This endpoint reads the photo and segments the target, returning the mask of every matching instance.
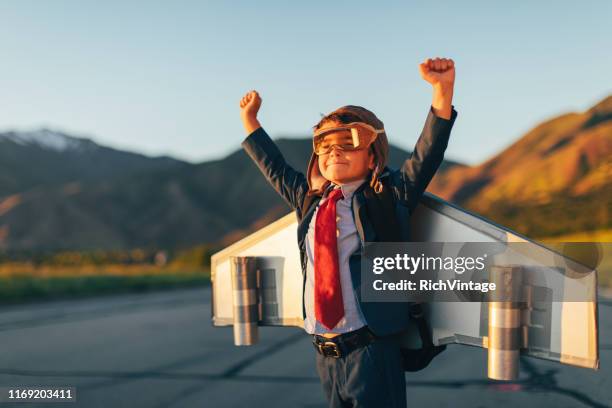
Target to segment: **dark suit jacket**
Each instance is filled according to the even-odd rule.
[[[380,177],[381,182],[392,190],[395,203],[396,218],[400,224],[403,241],[409,241],[410,216],[416,207],[422,195],[442,161],[457,113],[453,107],[450,120],[437,117],[430,108],[423,130],[411,155],[398,170],[385,169]],[[243,147],[276,191],[280,194],[296,213],[298,220],[298,244],[300,251],[304,291],[306,279],[306,234],[320,196],[316,199],[306,212],[302,214],[302,206],[309,188],[304,174],[297,171],[287,164],[280,151],[263,128],[258,128],[241,143]],[[365,198],[363,192],[368,183],[365,183],[355,191],[352,204],[354,219],[362,247],[350,256],[349,264],[354,290],[364,317],[370,329],[377,335],[382,336],[403,331],[409,324],[408,303],[376,302],[365,302],[361,300],[361,287],[360,254],[365,242],[376,242],[377,238],[365,211]],[[303,303],[303,317],[307,316]]]

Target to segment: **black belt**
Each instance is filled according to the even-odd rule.
[[[367,345],[376,340],[375,335],[369,330],[367,326],[366,326],[351,332],[341,334],[332,338],[328,338],[318,335],[313,335],[313,344],[316,350],[321,354],[327,357],[339,358],[344,356],[356,349]]]

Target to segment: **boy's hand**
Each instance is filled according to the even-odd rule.
[[[257,129],[261,126],[257,119],[257,114],[261,106],[262,100],[257,91],[253,90],[246,94],[240,101],[241,114],[241,118],[247,135],[250,135],[253,131]]]
[[[241,115],[244,118],[256,118],[261,105],[262,100],[257,91],[253,90],[246,94],[240,101]]]
[[[440,58],[433,59],[429,58],[427,60],[419,65],[419,68],[422,78],[434,86],[453,87],[455,79],[455,71],[454,62],[452,59]]]
[[[455,68],[453,59],[439,58],[433,59],[429,58],[418,66],[422,78],[433,86],[433,96],[432,107],[436,115],[445,119],[450,119],[452,111],[452,101],[455,78]]]

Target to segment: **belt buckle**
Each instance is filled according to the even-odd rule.
[[[314,340],[313,343],[319,352],[323,355],[327,357],[340,358],[341,356],[340,350],[335,342],[330,341],[320,342]]]

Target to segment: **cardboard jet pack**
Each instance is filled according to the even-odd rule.
[[[474,346],[488,348],[490,378],[504,380],[517,379],[519,355],[540,358],[570,365],[595,369],[599,368],[598,337],[597,281],[595,273],[586,275],[578,281],[571,275],[557,268],[546,272],[562,284],[555,287],[566,290],[577,282],[580,290],[585,292],[587,301],[558,301],[568,295],[557,293],[546,301],[533,302],[516,309],[494,302],[431,302],[424,304],[434,345],[453,344]],[[249,345],[257,342],[258,328],[262,326],[292,326],[303,327],[302,308],[302,278],[297,240],[297,222],[295,214],[291,213],[213,255],[211,262],[212,300],[212,321],[214,326],[234,326],[235,345]],[[557,252],[429,193],[425,193],[411,218],[413,241],[428,242],[492,242],[505,243],[522,242],[534,252],[549,257],[557,264],[569,265],[573,262]],[[421,343],[416,327],[408,332],[407,345]],[[522,268],[527,271],[534,265],[526,263]],[[510,274],[518,269],[510,268]]]

